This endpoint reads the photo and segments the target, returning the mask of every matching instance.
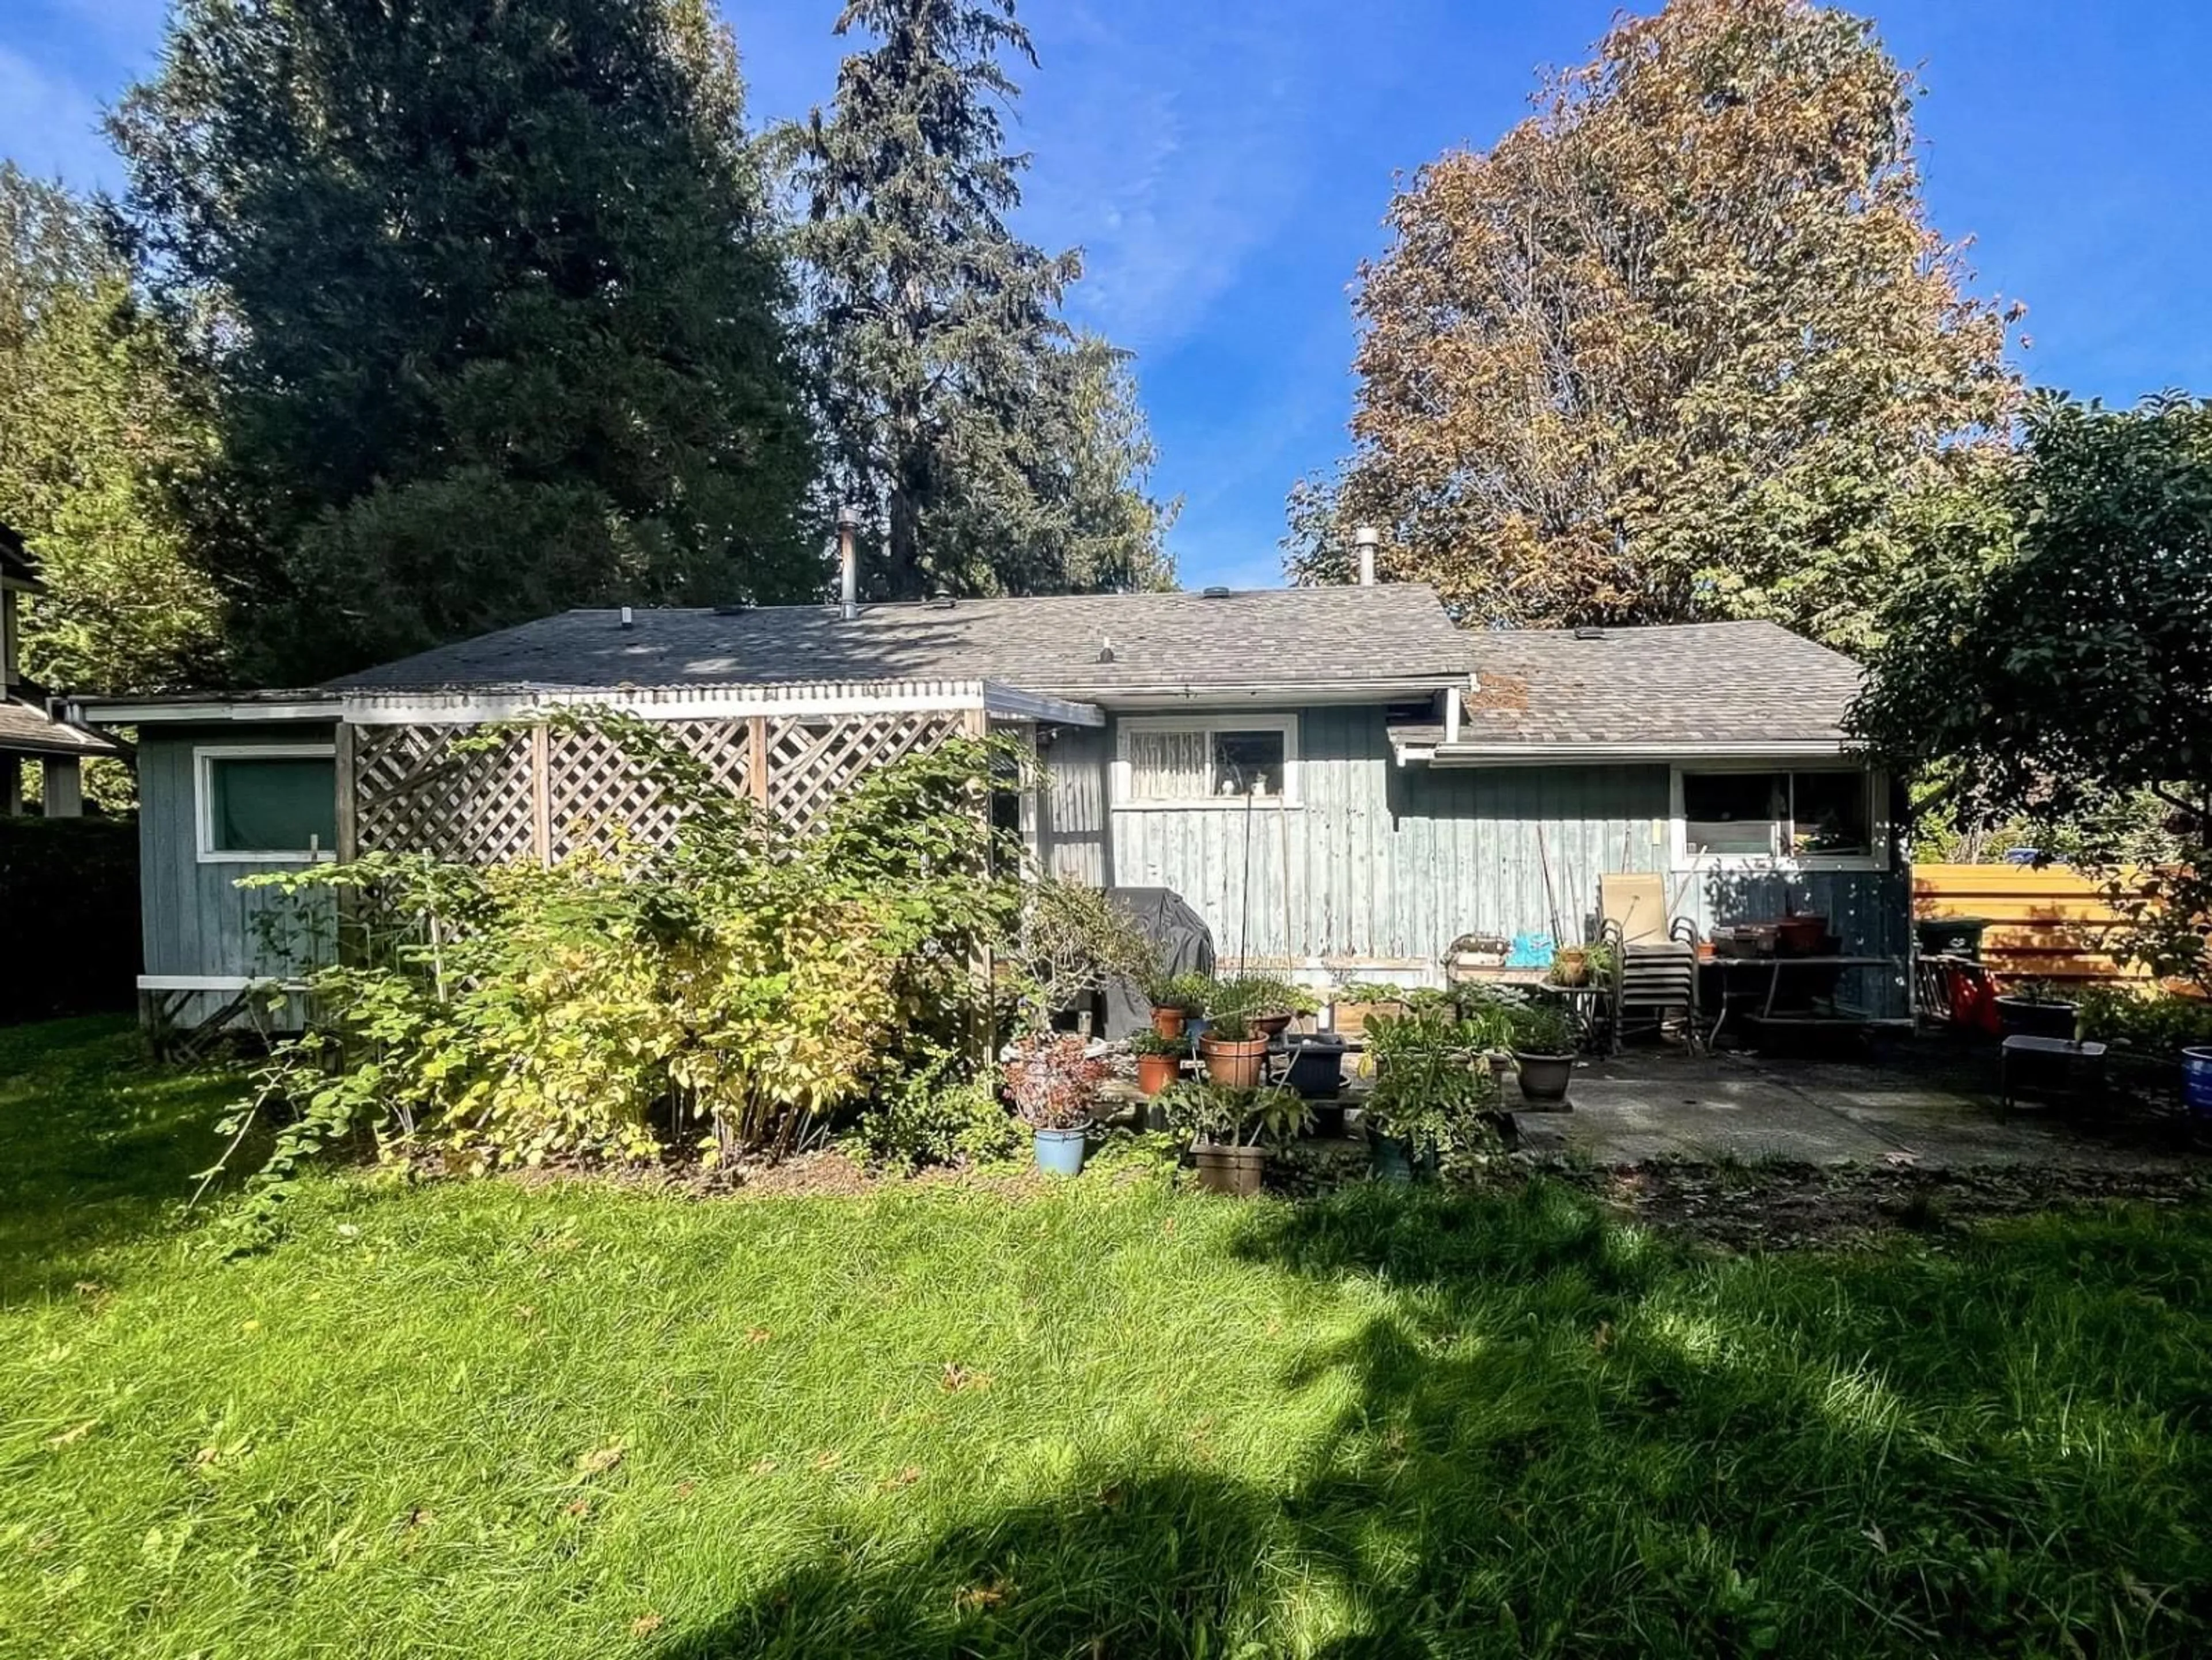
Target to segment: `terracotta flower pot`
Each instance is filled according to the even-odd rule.
[[[1587,984],[1591,975],[1587,950],[1570,947],[1556,952],[1552,974],[1554,982],[1561,986],[1577,987]]]
[[[1267,1153],[1264,1147],[1225,1146],[1201,1142],[1193,1149],[1200,1186],[1211,1192],[1240,1197],[1255,1196],[1261,1191]]]
[[[1264,1037],[1240,1042],[1219,1039],[1209,1036],[1200,1040],[1199,1050],[1208,1080],[1228,1088],[1249,1089],[1260,1086],[1269,1043]]]
[[[1187,1015],[1183,1009],[1155,1006],[1151,1012],[1152,1027],[1156,1035],[1166,1039],[1174,1039],[1184,1036]]]
[[[1174,1085],[1180,1076],[1181,1057],[1172,1055],[1145,1055],[1137,1058],[1137,1083],[1142,1093],[1148,1098],[1158,1095]]]

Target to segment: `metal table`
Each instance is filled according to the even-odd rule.
[[[1699,959],[1698,971],[1715,970],[1723,980],[1719,1011],[1708,1038],[1717,1038],[1728,1017],[1728,981],[1732,970],[1765,970],[1769,977],[1759,1018],[1763,1025],[1774,1022],[1773,1010],[1785,970],[1848,970],[1886,968],[1903,974],[1903,960],[1894,956],[1851,955],[1833,955],[1744,958],[1716,956]],[[1825,1018],[1821,1024],[1845,1024],[1869,1027],[1912,1024],[1909,1021],[1870,1017],[1834,1017]]]

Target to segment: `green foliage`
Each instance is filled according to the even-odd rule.
[[[1127,1041],[1128,1052],[1136,1056],[1164,1056],[1187,1057],[1191,1052],[1191,1041],[1188,1037],[1165,1037],[1149,1029],[1133,1033]]]
[[[0,914],[15,949],[0,949],[0,1023],[130,1008],[141,955],[138,830],[135,824],[91,817],[60,818],[0,816]]]
[[[1579,1047],[1577,1030],[1567,1009],[1555,1002],[1533,1000],[1510,1012],[1510,1029],[1513,1049],[1519,1053],[1539,1055],[1572,1055]]]
[[[1919,555],[1923,522],[1946,514],[2012,414],[2017,382],[2002,361],[2007,318],[1969,296],[1963,249],[1928,226],[1914,137],[1916,82],[1860,17],[1797,0],[1677,0],[1649,14],[1620,14],[1589,62],[1547,77],[1532,116],[1486,150],[1455,150],[1419,169],[1390,207],[1391,246],[1359,274],[1355,452],[1334,477],[1309,481],[1292,495],[1286,553],[1298,581],[1346,581],[1354,526],[1384,526],[1386,575],[1433,582],[1469,624],[1547,625],[1768,617],[1847,650],[1869,644],[1882,600]]]
[[[1211,976],[1194,970],[1165,976],[1156,970],[1143,981],[1146,993],[1153,1007],[1174,1010],[1188,1016],[1204,1014],[1214,984]]]
[[[1391,983],[1354,981],[1337,986],[1333,994],[1333,1001],[1369,1006],[1402,1003],[1409,994],[1407,988]]]
[[[848,1138],[848,1145],[873,1164],[907,1171],[933,1165],[986,1165],[1012,1158],[1023,1150],[1024,1138],[1002,1096],[1003,1076],[996,1067],[975,1068],[965,1057],[949,1050],[924,1058],[882,1085],[872,1107],[860,1117]]]
[[[2082,1041],[2097,1041],[2140,1054],[2173,1060],[2186,1048],[2212,1046],[2212,1002],[2202,997],[2165,992],[2148,994],[2124,988],[2094,986],[2084,990],[2078,999],[2077,1034]]]
[[[1063,881],[1047,876],[1031,885],[1018,946],[1018,961],[1033,988],[1042,1022],[1073,1004],[1079,999],[1119,980],[1142,980],[1154,970],[1155,954],[1152,943],[1127,913],[1100,890],[1082,883]]]
[[[1009,746],[963,739],[884,768],[836,804],[817,834],[796,835],[714,785],[689,750],[646,721],[574,709],[556,719],[611,732],[665,794],[691,804],[674,845],[580,853],[548,869],[523,862],[485,868],[391,854],[247,879],[282,895],[350,895],[339,962],[310,977],[325,1026],[280,1048],[237,1120],[240,1128],[280,1102],[294,1115],[257,1187],[278,1204],[301,1158],[340,1135],[366,1131],[395,1155],[434,1154],[464,1169],[582,1160],[643,1161],[699,1147],[710,1158],[782,1155],[817,1140],[879,1087],[895,1091],[909,1122],[878,1138],[889,1151],[920,1152],[919,1118],[946,1116],[919,1098],[948,1089],[943,1057],[989,1008],[970,969],[986,945],[1003,944],[1023,903],[1018,884],[991,873],[997,846],[981,806]],[[899,1081],[908,1056],[919,1079]]]
[[[1111,1065],[1101,1055],[1090,1055],[1088,1042],[1080,1035],[1041,1032],[1017,1039],[1006,1061],[1006,1088],[1016,1113],[1025,1125],[1035,1130],[1066,1130],[1086,1127],[1093,1121],[1102,1085],[1112,1075]]]
[[[1277,1146],[1290,1140],[1304,1128],[1311,1116],[1309,1104],[1294,1091],[1279,1087],[1238,1089],[1200,1080],[1177,1083],[1157,1098],[1157,1104],[1171,1129],[1198,1144],[1224,1146]]]
[[[204,396],[171,326],[141,303],[127,260],[108,246],[97,208],[57,185],[36,182],[0,161],[0,520],[19,533],[39,562],[46,593],[28,598],[23,611],[21,666],[27,678],[54,689],[91,693],[154,692],[175,689],[219,673],[222,608],[212,582],[191,562],[171,489],[206,465],[214,440],[201,406]]]
[[[1375,1060],[1376,1080],[1366,1106],[1370,1122],[1392,1136],[1409,1141],[1418,1148],[1465,1149],[1486,1138],[1480,1116],[1496,1105],[1495,1078],[1487,1059],[1488,1031],[1483,1023],[1462,1020],[1443,1011],[1370,1018],[1366,1029],[1367,1043]]]
[[[181,0],[173,11],[161,71],[130,93],[110,124],[131,176],[130,215],[167,297],[197,317],[216,385],[223,469],[191,498],[200,536],[228,554],[223,575],[243,605],[250,673],[304,679],[577,605],[800,598],[817,591],[823,563],[799,515],[813,465],[781,316],[788,289],[767,234],[763,188],[744,145],[734,47],[702,0],[523,0],[493,7],[410,0],[371,8],[325,0]]]
[[[1884,648],[1871,658],[1869,684],[1851,713],[1851,726],[1879,757],[1901,769],[1936,769],[1966,821],[1985,823],[2019,814],[2038,823],[2065,822],[2115,791],[2157,790],[2200,824],[2212,798],[2212,655],[2204,649],[2203,617],[2212,613],[2212,403],[2161,398],[2124,413],[2045,395],[2027,410],[2019,464],[2001,481],[1996,525],[1966,547],[1925,560],[1896,592]]]
[[[865,568],[871,592],[907,599],[934,592],[1014,593],[1171,586],[1174,574],[1160,544],[1176,509],[1147,493],[1154,453],[1124,352],[1070,331],[1060,314],[1065,292],[1081,273],[1079,254],[1048,255],[1009,231],[1027,158],[1006,151],[1004,112],[1018,94],[1006,61],[1036,62],[1012,0],[848,0],[836,28],[874,37],[841,64],[833,106],[779,136],[807,213],[792,236],[801,259],[835,489],[868,513],[867,540],[885,552]]]

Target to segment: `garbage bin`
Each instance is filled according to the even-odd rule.
[[[1949,956],[1980,962],[1983,932],[1992,924],[1988,919],[1965,917],[1942,917],[1920,920],[1914,924],[1919,951],[1923,956]]]

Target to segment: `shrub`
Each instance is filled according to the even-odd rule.
[[[1214,982],[1209,976],[1192,970],[1169,976],[1156,970],[1146,977],[1144,989],[1153,1007],[1173,1010],[1188,1016],[1203,1014]]]
[[[2098,1041],[2146,1055],[2177,1060],[2184,1049],[2212,1045],[2212,1000],[2170,993],[2146,995],[2118,988],[2097,987],[2085,990],[2080,996],[2077,1031],[2084,1040]]]
[[[1553,1003],[1532,1001],[1511,1012],[1510,1025],[1513,1049],[1522,1054],[1548,1055],[1573,1054],[1579,1047],[1579,1037],[1573,1020],[1564,1008]]]
[[[1077,1035],[1043,1033],[1018,1040],[1006,1066],[1006,1088],[1018,1116],[1032,1129],[1062,1130],[1084,1127],[1091,1122],[1102,1085],[1112,1074],[1109,1062],[1088,1054],[1086,1040]]]
[[[1157,1101],[1170,1128],[1200,1145],[1251,1146],[1286,1142],[1304,1127],[1310,1115],[1307,1102],[1295,1092],[1283,1088],[1237,1089],[1205,1082],[1179,1083],[1162,1093]]]
[[[818,833],[801,836],[718,787],[682,745],[644,721],[603,714],[581,717],[611,730],[688,814],[668,848],[623,843],[543,869],[525,862],[484,868],[390,853],[247,879],[295,896],[333,889],[350,893],[339,964],[312,976],[317,1028],[276,1051],[244,1111],[283,1102],[298,1118],[279,1138],[270,1176],[281,1180],[305,1147],[367,1126],[388,1152],[433,1152],[468,1169],[578,1158],[641,1161],[676,1150],[777,1157],[821,1140],[878,1091],[913,1116],[921,1101],[953,1085],[940,1061],[997,1008],[971,967],[986,947],[1005,947],[1023,908],[1020,885],[992,873],[1020,868],[981,808],[1005,745],[960,739],[874,773],[831,809]],[[921,1137],[911,1123],[876,1137],[885,1146]]]
[[[896,1079],[883,1089],[872,1110],[860,1115],[848,1144],[872,1164],[909,1171],[928,1166],[992,1164],[1016,1156],[1024,1146],[1020,1128],[1003,1098],[1003,1074],[997,1067],[972,1068],[963,1056],[946,1051]]]

